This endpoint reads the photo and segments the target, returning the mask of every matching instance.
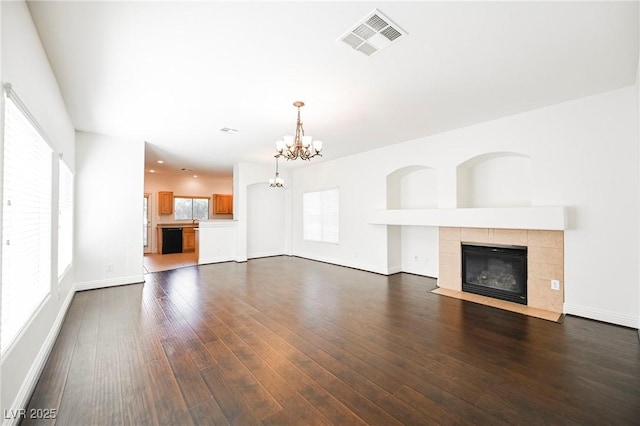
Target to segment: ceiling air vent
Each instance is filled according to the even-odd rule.
[[[370,56],[385,48],[408,34],[379,11],[375,9],[352,27],[353,28],[341,36],[339,40],[365,55]]]

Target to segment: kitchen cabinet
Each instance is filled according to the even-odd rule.
[[[195,235],[195,229],[192,227],[183,227],[183,238],[182,240],[183,246],[182,252],[191,252],[195,251],[196,246]]]
[[[213,194],[213,198],[214,206],[213,204],[214,214],[233,214],[233,196],[225,194]]]
[[[157,253],[167,254],[168,253],[197,252],[197,245],[196,230],[197,225],[189,223],[190,224],[180,223],[164,223],[157,225]],[[165,234],[168,229],[170,234],[173,232],[172,238],[173,244],[171,250],[167,250],[164,246],[165,240]]]
[[[161,215],[168,215],[173,214],[174,201],[173,192],[165,191],[158,191],[158,203],[159,201],[158,214]]]

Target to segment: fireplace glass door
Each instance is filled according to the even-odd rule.
[[[462,244],[462,290],[464,291],[527,305],[527,248],[515,246],[485,246],[469,244]]]

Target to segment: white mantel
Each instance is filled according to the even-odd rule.
[[[491,208],[411,209],[398,209],[376,210],[370,211],[367,217],[367,222],[371,224],[392,225],[403,225],[447,227],[482,228],[520,229],[541,230],[567,230],[565,207],[559,206],[544,207]]]

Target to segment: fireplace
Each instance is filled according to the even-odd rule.
[[[462,290],[468,292],[522,304],[527,305],[527,248],[518,246],[490,246],[462,243]]]

